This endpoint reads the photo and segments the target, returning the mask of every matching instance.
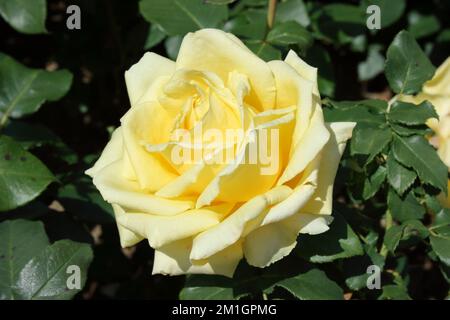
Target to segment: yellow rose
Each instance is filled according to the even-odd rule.
[[[252,266],[265,267],[289,254],[294,247],[299,233],[318,234],[326,231],[331,220],[333,183],[340,158],[355,123],[324,123],[317,83],[317,69],[310,67],[291,50],[284,61],[265,62],[256,56],[235,36],[216,29],[205,29],[185,35],[176,63],[153,53],[147,53],[124,74],[131,105],[99,159],[87,172],[102,195],[114,208],[122,246],[131,246],[146,238],[155,250],[153,273],[167,274],[204,273],[232,276],[238,263],[244,257]],[[230,132],[240,133],[232,139],[227,138]]]
[[[436,132],[436,136],[432,138],[432,143],[438,147],[438,153],[443,162],[446,164],[450,172],[450,57],[448,57],[444,63],[437,69],[433,78],[424,84],[421,92],[415,96],[399,95],[398,99],[402,101],[418,104],[426,100],[430,101],[434,106],[439,117],[439,120],[433,118],[427,121],[427,125]],[[448,197],[441,197],[443,204],[450,209],[450,193]],[[449,191],[450,189],[450,180],[449,182]]]

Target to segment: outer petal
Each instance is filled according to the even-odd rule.
[[[93,182],[104,198],[107,202],[116,204],[126,208],[140,212],[144,212],[157,215],[174,215],[185,211],[191,209],[195,206],[194,201],[188,199],[182,200],[173,200],[161,198],[145,192],[141,189],[137,182],[126,179],[120,173],[123,167],[123,161],[119,160],[111,164],[100,171],[94,176]]]
[[[101,170],[112,163],[122,158],[123,154],[123,141],[122,130],[120,126],[113,133],[110,140],[104,149],[100,157],[96,162],[92,168],[88,169],[85,173],[90,176],[93,177]]]
[[[305,131],[304,135],[300,138],[298,143],[293,148],[289,162],[278,182],[278,185],[285,183],[293,178],[305,169],[308,164],[321,152],[330,137],[330,131],[326,128],[323,117],[322,110],[319,105],[315,105],[308,129]]]
[[[205,260],[192,262],[189,258],[191,247],[192,249],[192,239],[185,239],[170,244],[156,250],[155,251],[153,269],[152,273],[154,274],[179,275],[189,273],[216,274],[231,277],[233,274],[239,262],[243,258],[241,243],[239,242],[219,252]]]
[[[176,63],[177,68],[183,68],[208,71],[214,72],[220,76],[224,82],[228,80],[228,76],[230,72],[235,71],[242,73],[248,76],[252,88],[246,100],[249,104],[261,110],[274,108],[276,91],[273,76],[270,69],[265,62],[258,57],[242,44],[237,38],[222,31],[214,29],[203,29],[194,33],[188,33],[183,40],[180,49]]]
[[[141,236],[124,227],[119,224],[117,224],[118,230],[119,231],[120,243],[123,248],[132,246],[144,239],[145,238]],[[121,217],[126,214],[124,210],[118,205],[114,204],[112,204],[116,219],[117,221]]]
[[[224,203],[216,206],[207,207],[200,209],[189,210],[177,215],[169,216],[158,216],[145,213],[127,213],[118,217],[117,221],[120,226],[129,230],[142,237],[147,238],[152,248],[159,248],[175,241],[191,237],[220,223],[231,210],[233,208],[233,204]]]
[[[346,141],[351,137],[351,132],[356,123],[332,123],[328,128],[332,134],[330,139],[317,159],[310,164],[308,177],[295,189],[293,194],[285,200],[272,208],[266,216],[260,227],[248,234],[244,243],[244,253],[249,264],[260,267],[264,267],[279,260],[290,253],[296,245],[296,240],[299,233],[317,234],[327,231],[331,217],[324,217],[319,214],[331,214],[333,183],[341,155],[345,148]],[[308,197],[303,196],[307,187],[311,188],[310,194],[311,200],[305,204]],[[305,182],[317,185],[316,190],[309,184],[304,184]]]
[[[269,207],[286,199],[292,191],[288,186],[281,186],[271,190],[265,194],[256,197],[245,203],[218,225],[203,232],[194,238],[192,251],[190,258],[193,260],[201,260],[209,257],[235,243],[253,229],[258,226],[265,213],[267,213]]]
[[[125,79],[129,97],[132,106],[139,102],[140,98],[146,93],[154,82],[161,76],[170,76],[175,70],[175,62],[151,52],[146,52],[142,58],[127,71],[125,73]]]
[[[302,212],[316,214],[331,214],[332,210],[332,205],[333,185],[340,160],[345,148],[347,140],[351,138],[353,129],[357,123],[349,122],[338,122],[327,125],[328,128],[332,134],[327,144],[322,151],[322,156],[320,165],[316,192],[306,206],[302,210]]]
[[[245,238],[244,247],[244,252],[247,262],[251,265],[259,267],[265,267],[281,259],[289,254],[295,247],[297,243],[296,239],[299,233],[318,234],[325,232],[329,229],[328,225],[332,219],[330,216],[326,217],[318,215],[306,214],[297,214],[282,221],[264,226],[253,231]]]
[[[314,84],[313,91],[314,95],[319,95],[317,76],[317,69],[309,65],[304,61],[291,49],[285,59],[285,62],[295,69],[301,76],[309,81]]]

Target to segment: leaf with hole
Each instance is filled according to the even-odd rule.
[[[18,298],[13,288],[20,272],[30,259],[44,250],[50,244],[45,233],[44,226],[41,222],[35,222],[18,219],[16,220],[6,220],[0,224],[0,300],[12,300]]]
[[[46,188],[55,178],[49,170],[40,160],[30,153],[26,151],[16,142],[6,136],[0,136],[0,211],[10,210],[22,205],[32,200],[45,190]]]

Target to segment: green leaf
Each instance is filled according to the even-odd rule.
[[[249,41],[244,41],[244,42],[250,50],[251,50],[262,59],[266,61],[275,60],[280,60],[281,58],[281,52],[277,49],[266,42],[257,40],[247,40]]]
[[[395,93],[410,94],[414,94],[420,91],[424,82],[431,79],[435,73],[435,68],[412,36],[407,31],[402,31],[396,35],[396,36],[388,49],[385,70],[386,77],[390,86]]]
[[[392,149],[395,159],[405,166],[414,169],[421,180],[434,186],[447,193],[447,168],[437,155],[436,151],[423,137],[419,136],[403,137],[395,136],[393,142]]]
[[[378,191],[385,180],[386,178],[386,168],[382,166],[379,166],[377,170],[369,177],[365,180],[363,190],[363,198],[366,200],[372,198]]]
[[[350,121],[355,122],[373,127],[380,126],[385,123],[385,115],[371,113],[367,108],[355,106],[347,109],[330,109],[328,108],[324,109],[324,116],[327,122],[345,122]]]
[[[437,255],[442,263],[443,263],[447,266],[450,266],[450,225],[438,228],[434,228],[431,232],[430,239],[430,243],[433,250]]]
[[[393,225],[386,231],[383,242],[387,249],[393,253],[394,253],[402,237],[403,231],[403,227],[398,225]]]
[[[182,36],[173,36],[166,38],[164,44],[167,54],[171,60],[176,60],[178,55],[178,54],[183,38]]]
[[[369,156],[366,163],[368,163],[388,145],[392,138],[392,133],[388,128],[382,129],[360,126],[354,133],[353,137],[351,141],[351,154],[363,154]]]
[[[390,189],[388,195],[388,206],[393,218],[401,222],[408,220],[415,219],[421,219],[425,213],[424,207],[418,202],[413,193],[414,192],[409,192],[404,198],[400,198],[396,192],[392,189]]]
[[[407,290],[404,286],[398,285],[385,285],[384,287],[383,285],[383,290],[382,294],[379,298],[379,299],[384,300],[411,300],[411,298],[408,294]]]
[[[233,282],[231,279],[221,276],[215,276],[190,275],[186,279],[185,287],[181,291],[179,297],[182,300],[234,300],[233,287]]]
[[[366,25],[366,17],[365,12],[359,7],[354,5],[337,3],[333,3],[324,6],[314,14],[312,15],[313,27],[318,37],[332,41],[338,44],[344,44],[351,43],[354,37],[365,33]]]
[[[16,30],[23,33],[30,34],[46,33],[45,23],[47,12],[47,5],[45,0],[0,0],[0,15]]]
[[[0,136],[0,211],[10,210],[22,205],[36,198],[55,178],[52,174],[42,162],[30,153],[22,149],[21,146],[10,138],[5,136]]]
[[[370,46],[368,51],[366,60],[359,63],[357,71],[358,71],[358,79],[361,81],[365,81],[369,80],[373,78],[382,72],[383,73],[385,60],[383,56],[380,52],[381,48],[378,44]]]
[[[171,35],[184,35],[185,33],[194,31],[205,28],[212,28],[216,27],[222,22],[226,20],[228,15],[228,10],[227,6],[208,4],[201,0],[140,0],[139,7],[141,13],[147,21],[159,25],[166,34]]]
[[[333,261],[339,259],[347,258],[363,254],[363,249],[358,237],[342,215],[335,211],[333,215],[334,219],[330,226],[329,230],[319,235],[308,235],[304,234],[299,236],[296,252],[299,256],[308,260],[314,263],[324,263]]]
[[[42,222],[35,222],[24,220],[8,220],[0,223],[0,300],[8,300],[15,299],[16,295],[13,289],[16,280],[21,270],[33,256],[38,254],[44,250],[49,244]]]
[[[144,46],[144,50],[148,50],[159,44],[160,42],[166,38],[166,35],[157,24],[152,24],[150,27]]]
[[[58,199],[66,211],[83,220],[98,223],[106,223],[114,222],[114,213],[110,204],[103,200],[102,196],[92,183],[92,180],[84,176],[76,179],[66,184],[58,190]]]
[[[371,5],[375,5],[379,6],[381,14],[381,28],[385,28],[391,25],[401,18],[405,9],[406,5],[405,0],[398,0],[394,1],[390,0],[364,0],[360,3],[365,12],[367,7]]]
[[[203,0],[207,3],[215,4],[216,5],[220,5],[229,4],[234,2],[237,0]]]
[[[343,290],[334,282],[329,279],[324,272],[317,269],[313,269],[309,271],[291,278],[285,279],[277,283],[277,286],[281,287],[287,290],[297,298],[303,300],[343,300]]]
[[[434,219],[433,226],[434,228],[450,225],[450,210],[448,209],[441,209],[436,215]],[[437,198],[432,198],[435,199]]]
[[[408,16],[408,30],[411,34],[413,36],[417,39],[421,38],[426,37],[435,33],[440,30],[441,26],[439,20],[435,15],[436,14],[423,15],[416,11],[411,11]]]
[[[279,3],[277,7],[276,12],[275,21],[278,22],[294,21],[306,28],[310,24],[310,20],[307,8],[302,0],[289,0],[285,1]]]
[[[411,126],[403,125],[390,122],[390,126],[393,131],[399,135],[403,136],[407,136],[418,135],[424,136],[432,134],[433,132],[427,125],[423,125]]]
[[[1,114],[0,127],[4,125],[9,117],[18,118],[37,111],[42,104],[46,101],[56,101],[65,95],[71,86],[72,80],[72,75],[69,71],[65,70],[50,72],[39,69],[31,69],[24,66],[8,56],[0,53],[0,116]]]
[[[246,39],[257,40],[264,40],[266,35],[267,13],[265,9],[250,9],[246,10],[234,18],[226,22],[223,28],[224,30],[242,38]]]
[[[420,239],[424,239],[428,237],[430,233],[429,234],[428,228],[424,226],[422,222],[418,220],[407,220],[409,221],[405,221],[402,225],[404,229],[403,231],[402,240],[408,240],[413,237],[419,237]]]
[[[274,28],[270,30],[267,37],[267,41],[276,45],[283,45],[281,46],[294,45],[292,44],[298,45],[301,50],[304,50],[311,46],[313,41],[312,35],[303,27],[296,22],[292,21],[288,21],[281,24],[277,24]]]
[[[395,101],[391,106],[390,112],[388,114],[388,118],[390,121],[412,126],[425,124],[426,121],[431,118],[435,118],[438,119],[439,117],[435,111],[433,105],[427,101],[424,101],[418,105],[413,104],[399,101]]]
[[[90,245],[69,240],[60,240],[49,246],[40,254],[36,256],[27,263],[20,273],[16,283],[14,289],[20,299],[32,300],[53,299],[63,300],[72,298],[80,289],[69,289],[67,285],[70,274],[66,272],[68,267],[73,265],[79,267],[81,279],[80,283],[82,288],[86,280],[89,265],[93,257],[93,253]]]
[[[395,160],[395,158],[391,152],[387,159],[387,176],[389,184],[396,190],[399,195],[403,195],[403,194],[414,182],[417,176],[415,172],[405,167]]]
[[[309,64],[314,66],[318,68],[318,84],[320,93],[322,96],[326,96],[333,97],[336,85],[335,80],[333,64],[331,62],[331,58],[329,54],[326,49],[319,45],[315,44],[307,50],[307,54],[305,59]]]
[[[40,124],[31,124],[26,122],[18,121],[11,121],[8,125],[3,131],[4,134],[12,138],[17,142],[21,144],[24,149],[28,149],[36,147],[40,147],[44,145],[48,145],[57,144],[61,142],[60,138],[57,136],[50,130],[46,127]]]

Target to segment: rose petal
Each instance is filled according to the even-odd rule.
[[[170,76],[175,70],[175,62],[151,52],[147,52],[141,59],[128,70],[125,73],[125,79],[129,98],[132,106],[138,103],[140,99],[150,88],[153,83],[161,76]]]
[[[220,223],[233,208],[233,204],[226,203],[200,209],[189,210],[179,214],[170,216],[160,216],[144,213],[127,212],[116,219],[119,225],[142,237],[147,238],[151,246],[156,249],[175,241],[191,237]]]
[[[189,33],[185,36],[181,45],[176,63],[177,69],[182,68],[214,72],[221,77],[224,82],[227,81],[229,73],[235,71],[247,75],[252,89],[246,99],[249,104],[260,110],[271,109],[274,107],[275,99],[275,83],[271,72],[267,64],[248,49],[236,38],[222,31],[215,29],[203,29],[194,33]]]
[[[152,274],[179,275],[189,273],[212,274],[223,275],[231,278],[239,262],[243,256],[241,243],[238,242],[217,253],[206,260],[198,261],[191,261],[189,258],[190,251],[192,247],[192,239],[185,239],[170,244],[156,250],[155,251]]]

